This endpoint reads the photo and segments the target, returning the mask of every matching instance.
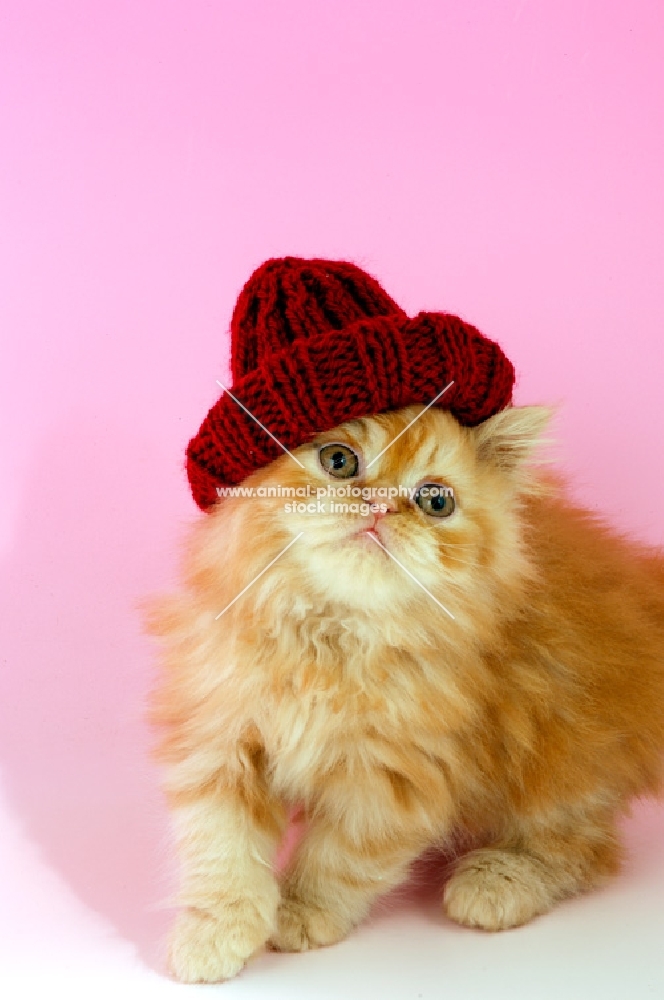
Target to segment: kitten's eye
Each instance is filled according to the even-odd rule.
[[[347,445],[334,443],[322,446],[319,451],[319,459],[324,470],[330,475],[336,478],[350,478],[357,475],[359,467],[359,459],[356,453]]]
[[[418,506],[428,515],[440,518],[448,517],[455,511],[455,502],[453,494],[450,488],[433,483],[425,483],[418,489],[414,499]]]

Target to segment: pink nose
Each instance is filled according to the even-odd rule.
[[[396,508],[389,503],[386,504],[385,501],[381,502],[381,506],[386,506],[388,510],[384,510],[379,509],[372,512],[374,520],[374,524],[378,522],[382,518],[391,513],[395,512]]]

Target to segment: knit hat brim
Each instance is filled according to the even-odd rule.
[[[186,468],[194,498],[201,510],[208,510],[218,499],[217,488],[236,485],[257,469],[283,455],[283,450],[263,428],[267,428],[286,450],[293,450],[319,434],[349,420],[417,404],[428,405],[450,381],[454,383],[437,404],[451,412],[462,425],[476,425],[510,404],[515,375],[513,366],[500,347],[474,327],[451,314],[422,312],[411,320],[403,313],[363,319],[315,338],[295,340],[290,346],[266,356],[260,365],[242,378],[214,404],[186,451]]]

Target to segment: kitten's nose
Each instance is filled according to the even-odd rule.
[[[362,518],[363,523],[358,530],[361,534],[366,533],[374,535],[374,537],[379,538],[376,528],[379,520],[386,516],[386,514],[395,512],[397,508],[390,503],[384,504],[380,503],[388,508],[384,511],[379,509],[370,513],[366,518]]]
[[[379,509],[372,512],[375,524],[382,518],[391,513],[396,512],[396,507],[390,503],[382,502],[382,506],[384,506],[388,509],[384,510]]]

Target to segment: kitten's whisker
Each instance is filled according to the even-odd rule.
[[[442,563],[443,567],[448,567],[456,569],[476,567],[476,563],[472,561],[450,560],[451,561],[446,561]]]
[[[455,621],[455,616],[408,570],[379,540],[375,535],[368,533],[368,536],[385,551],[385,552],[420,588],[444,611]]]
[[[242,591],[215,617],[215,621],[219,619],[257,580],[280,559],[283,554],[304,534],[304,531],[300,531],[298,535],[290,541],[286,547],[262,570],[258,573]]]

